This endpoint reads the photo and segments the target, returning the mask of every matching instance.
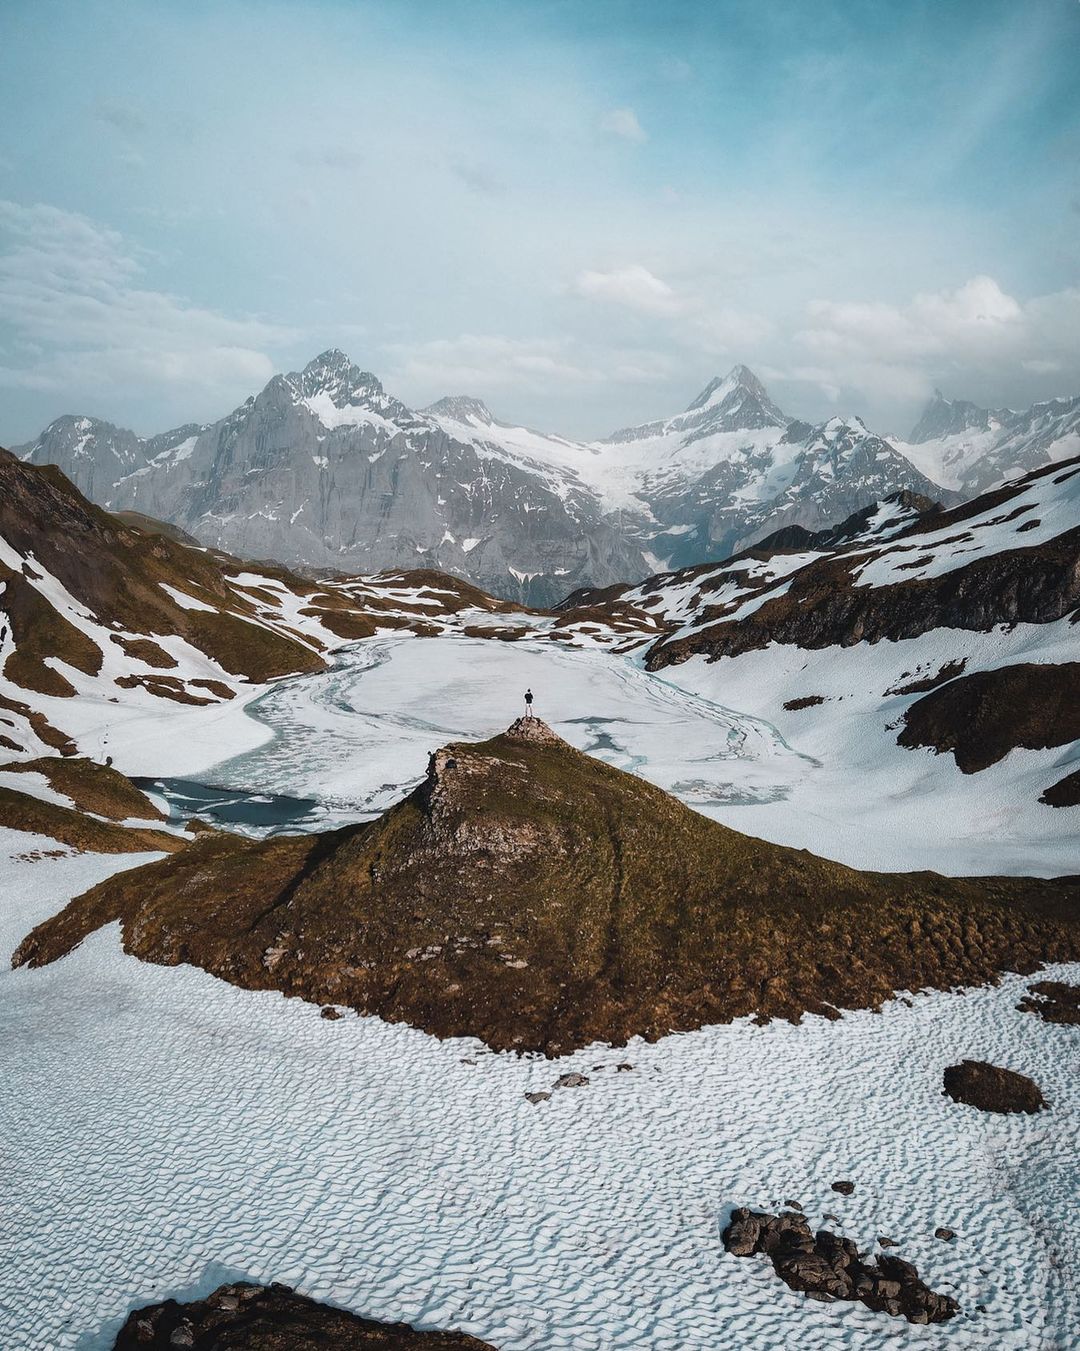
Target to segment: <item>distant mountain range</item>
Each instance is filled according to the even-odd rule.
[[[855,416],[812,426],[784,415],[745,365],[711,382],[683,413],[621,430],[604,440],[586,444],[500,421],[477,399],[458,395],[412,411],[340,351],[330,349],[298,372],[275,376],[263,390],[215,424],[188,424],[147,439],[92,417],[64,415],[14,453],[34,464],[56,464],[93,500],[115,511],[135,511],[173,524],[213,548],[320,570],[351,571],[435,567],[467,578],[500,597],[551,605],[576,588],[640,580],[658,570],[723,558],[786,525],[820,529],[900,490],[954,502],[1005,476],[1063,457],[1077,443],[1080,400],[1037,406],[1024,414],[993,412],[936,398],[906,444],[875,435]]]

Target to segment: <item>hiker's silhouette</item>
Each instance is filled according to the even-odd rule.
[[[526,708],[525,718],[532,718],[532,706],[534,698],[531,689],[527,689],[524,696]]]

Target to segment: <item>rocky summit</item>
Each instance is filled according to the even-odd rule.
[[[598,1039],[618,1043],[744,1016],[799,1018],[807,1010],[835,1018],[838,1008],[876,1006],[898,989],[945,988],[1080,955],[1077,882],[1011,878],[955,879],[930,873],[870,874],[741,834],[699,815],[656,787],[573,749],[539,719],[521,719],[490,741],[451,744],[432,753],[424,782],[373,822],[323,834],[252,841],[222,834],[200,838],[169,859],[115,877],[92,889],[31,932],[14,955],[15,965],[51,963],[102,925],[121,920],[125,949],[150,962],[195,964],[244,988],[267,989],[412,1024],[438,1035],[476,1035],[495,1048],[560,1054]]]

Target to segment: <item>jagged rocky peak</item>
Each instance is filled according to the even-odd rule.
[[[917,444],[973,430],[987,430],[991,427],[992,416],[991,411],[968,401],[951,401],[945,398],[939,388],[935,389],[933,395],[909,437],[910,443]]]
[[[771,399],[764,385],[746,365],[738,364],[724,377],[715,377],[688,407],[686,413],[707,413],[711,422],[714,416],[740,429],[754,429],[767,426],[786,426],[789,420]]]
[[[444,418],[463,423],[477,423],[491,427],[496,421],[487,406],[481,399],[466,395],[445,396],[420,411],[424,413],[439,418]]]
[[[327,398],[335,408],[363,407],[386,413],[401,407],[386,391],[376,375],[361,368],[339,349],[333,348],[325,351],[309,362],[300,373],[293,372],[284,379],[305,401]]]

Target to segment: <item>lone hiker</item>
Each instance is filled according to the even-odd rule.
[[[528,719],[532,717],[532,706],[534,697],[531,689],[527,689],[524,696],[526,708],[525,717]]]

